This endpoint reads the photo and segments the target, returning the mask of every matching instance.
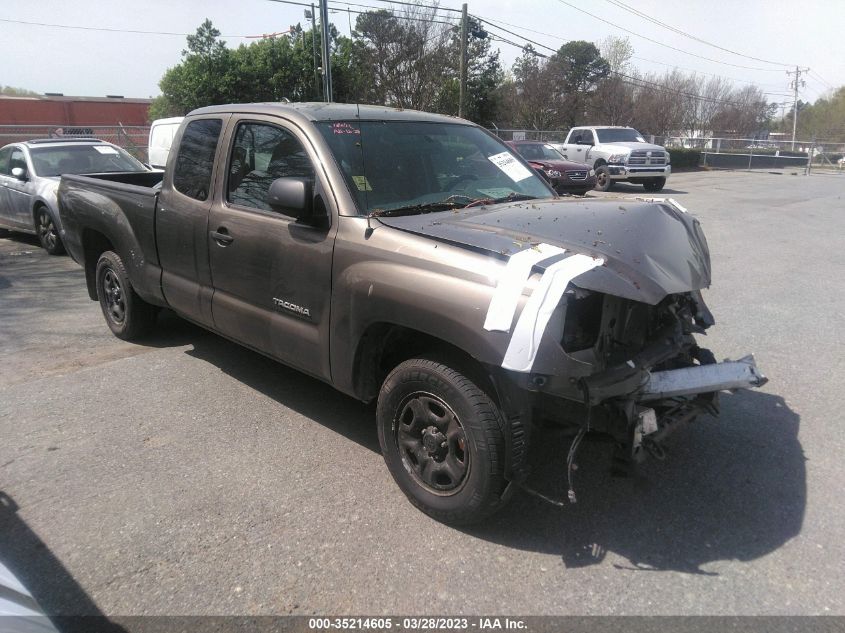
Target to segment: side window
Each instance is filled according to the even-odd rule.
[[[314,180],[314,168],[302,144],[289,132],[273,125],[249,122],[240,124],[237,129],[227,171],[227,201],[236,205],[270,211],[267,197],[272,181],[282,177],[299,177]]]
[[[10,175],[11,169],[9,164],[12,148],[8,147],[0,150],[0,175]]]
[[[17,148],[13,148],[11,155],[9,167],[9,174],[14,168],[19,167],[27,171],[28,171],[27,165],[24,154],[22,150]]]
[[[206,200],[209,196],[214,157],[223,122],[219,119],[203,119],[190,122],[186,128],[182,137],[176,161],[173,179],[174,189],[188,196],[201,201]]]

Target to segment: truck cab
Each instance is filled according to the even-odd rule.
[[[661,191],[671,173],[670,154],[664,147],[648,143],[638,131],[629,127],[601,126],[572,127],[564,143],[554,145],[564,156],[570,160],[586,163],[596,171],[596,190],[608,191],[614,182],[628,182],[642,185],[647,192],[656,192]]]

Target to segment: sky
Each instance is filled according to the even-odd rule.
[[[770,102],[791,101],[787,68],[810,67],[798,97],[809,102],[845,83],[845,64],[841,55],[845,20],[845,0],[637,0],[468,0],[469,13],[498,22],[510,30],[555,49],[570,39],[598,42],[610,35],[628,36],[634,48],[634,65],[641,71],[661,72],[672,67],[731,78],[739,88],[752,81],[769,94]],[[180,62],[186,34],[193,33],[206,17],[211,19],[231,48],[255,40],[247,37],[287,30],[290,25],[305,22],[304,7],[268,0],[30,0],[22,3],[0,2],[0,39],[4,44],[5,58],[0,83],[40,92],[58,92],[66,95],[148,97],[159,95],[158,82],[165,71]],[[757,61],[715,48],[655,24],[614,4],[619,2],[680,31],[732,51],[767,61]],[[343,33],[349,35],[348,6],[329,0],[330,20]],[[165,32],[173,34],[151,34],[72,29],[16,23],[7,20],[109,29]],[[497,41],[503,63],[509,67],[521,50]],[[390,7],[381,0],[348,0],[359,5]],[[460,9],[460,0],[441,0],[439,7]],[[516,36],[489,29],[505,38],[524,43]]]

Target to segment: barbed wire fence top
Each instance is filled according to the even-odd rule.
[[[0,125],[0,146],[12,143],[38,139],[55,138],[95,138],[121,147],[143,162],[148,162],[147,148],[149,136],[150,126],[96,125],[46,125]]]

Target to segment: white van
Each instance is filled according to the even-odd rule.
[[[166,166],[167,160],[174,136],[184,117],[174,117],[170,118],[159,119],[152,122],[150,130],[148,146],[149,165],[155,169],[162,169]]]

